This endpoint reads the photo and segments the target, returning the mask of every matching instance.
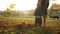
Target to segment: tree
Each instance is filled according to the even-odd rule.
[[[7,9],[7,11],[13,11],[14,10],[16,5],[15,4],[11,4]]]
[[[7,8],[5,14],[5,16],[10,16],[11,12],[12,11],[16,11],[14,10],[16,5],[14,4],[12,4],[8,7]]]

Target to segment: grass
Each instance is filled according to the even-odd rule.
[[[26,17],[25,18],[24,17],[0,17],[0,32],[3,27],[3,29],[5,31],[6,34],[8,34],[8,33],[10,30],[11,34],[18,33],[21,32],[21,33],[23,32],[23,33],[26,33],[26,34],[39,34],[40,33],[40,34],[44,34],[44,32],[48,34],[48,33],[52,33],[50,31],[53,30],[53,33],[55,33],[56,32],[57,33],[57,32],[60,32],[59,28],[60,29],[60,19],[58,20],[56,19],[49,18],[49,17],[46,19],[46,24],[48,26],[48,29],[46,30],[46,32],[40,27],[39,26],[31,25],[31,24],[34,24],[34,21],[35,20],[34,17],[31,17],[31,18],[26,18]],[[20,29],[19,27],[21,27]],[[22,30],[22,32],[20,30]],[[37,28],[35,29],[35,28]],[[13,29],[11,30],[11,29]],[[16,30],[16,29],[18,29]],[[18,32],[18,31],[20,31]],[[23,24],[22,23],[23,23]],[[24,24],[25,23],[25,24]],[[21,25],[22,24],[22,25]],[[27,24],[28,24],[28,25]],[[30,25],[29,24],[30,24]],[[7,31],[8,30],[8,31]]]

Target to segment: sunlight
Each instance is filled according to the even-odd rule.
[[[37,0],[0,0],[0,10],[6,10],[6,9],[9,5],[13,3],[16,4],[15,10],[22,10],[22,11],[35,9],[36,7]]]
[[[19,10],[31,10],[36,8],[36,6],[37,0],[20,0],[16,2],[16,9]]]
[[[4,11],[5,9],[6,11],[7,6],[8,8],[10,4],[16,4],[15,9],[16,10],[26,11],[27,10],[34,10],[36,8],[37,2],[39,0],[0,0],[0,10]],[[53,0],[51,0],[49,6],[50,7],[54,2],[60,4],[60,0],[55,0],[53,3]]]

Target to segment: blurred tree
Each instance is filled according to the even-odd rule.
[[[6,9],[12,11],[14,10],[16,5],[15,4],[12,4]]]
[[[11,12],[12,11],[16,11],[14,10],[16,5],[15,4],[11,4],[11,5],[7,7],[5,14],[5,16],[10,16]]]

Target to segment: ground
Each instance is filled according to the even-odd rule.
[[[51,31],[52,31],[52,34],[56,34],[56,33],[59,33],[60,31],[59,29],[60,29],[60,19],[58,20],[57,19],[53,19],[48,17],[48,16],[46,20],[46,26],[47,26],[47,30],[43,30],[43,28],[38,26],[36,26],[34,25],[34,21],[35,20],[34,17],[31,17],[31,18],[29,17],[27,18],[25,17],[25,18],[24,17],[0,17],[0,32],[3,32],[4,31],[5,33],[8,33],[9,31],[14,34],[15,33],[16,34],[16,33],[19,33],[20,31],[21,33],[23,32],[24,33],[27,34],[28,32],[29,34],[32,33],[32,34],[37,34],[37,33],[40,33],[43,34],[45,33],[48,34],[48,31],[51,34]],[[7,30],[9,30],[7,31]],[[42,24],[43,25],[43,24]],[[37,30],[36,29],[37,29]],[[40,31],[41,30],[41,31]],[[22,32],[21,32],[22,31]],[[46,31],[46,32],[45,32]]]

